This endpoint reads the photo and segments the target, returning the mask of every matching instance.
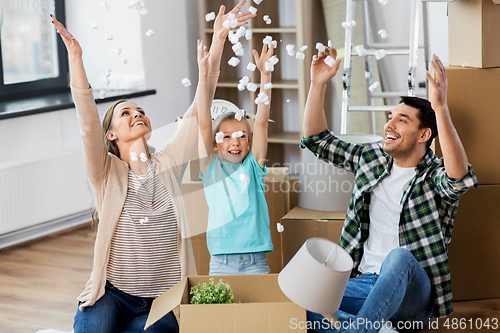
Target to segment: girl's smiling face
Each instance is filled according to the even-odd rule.
[[[249,137],[249,129],[246,123],[233,119],[229,119],[224,121],[220,124],[218,132],[222,132],[222,143],[214,143],[214,151],[219,152],[225,162],[239,163],[246,157],[250,150]],[[240,131],[244,134],[238,137],[233,137],[233,133],[239,132]],[[213,133],[214,137],[217,133]]]

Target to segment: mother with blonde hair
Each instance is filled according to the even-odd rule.
[[[186,165],[198,141],[198,99],[203,99],[205,108],[213,98],[218,78],[223,46],[229,30],[222,26],[230,13],[235,14],[239,26],[246,24],[247,20],[255,16],[247,11],[237,13],[247,0],[243,0],[226,15],[222,5],[215,21],[210,53],[203,53],[203,43],[198,41],[198,59],[200,74],[196,95],[177,131],[161,150],[156,151],[147,145],[152,130],[151,123],[143,109],[135,103],[123,100],[113,103],[106,113],[101,127],[98,111],[85,71],[82,58],[82,50],[78,42],[55,17],[51,18],[68,51],[71,77],[71,89],[77,112],[83,146],[85,170],[94,194],[99,220],[94,251],[93,270],[83,292],[78,298],[79,303],[74,322],[74,333],[157,332],[178,332],[178,323],[172,311],[145,331],[144,327],[154,298],[160,295],[187,275],[197,275],[184,205],[181,192],[181,184]]]

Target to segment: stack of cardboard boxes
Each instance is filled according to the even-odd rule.
[[[449,259],[454,300],[464,300],[500,297],[500,286],[497,281],[500,270],[500,251],[498,244],[500,237],[500,217],[497,209],[500,202],[500,24],[500,0],[456,0],[448,4],[449,42],[449,67],[447,67],[448,88],[448,101],[451,117],[467,153],[468,159],[476,173],[480,185],[478,190],[470,190],[461,198],[455,221],[452,239],[449,249]],[[436,149],[437,155],[442,157],[438,139]]]

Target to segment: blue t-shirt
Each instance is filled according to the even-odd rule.
[[[205,174],[199,176],[203,180],[205,194],[209,209],[207,236],[207,244],[210,255],[244,253],[267,252],[274,250],[271,238],[269,214],[265,194],[265,183],[264,178],[267,173],[267,167],[262,170],[252,153],[249,154],[242,163],[221,162],[215,155]]]

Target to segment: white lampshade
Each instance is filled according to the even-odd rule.
[[[322,211],[339,211],[343,212],[347,210],[354,185],[354,175],[350,172],[318,159],[311,151],[305,148],[302,152],[302,168],[299,177],[297,196],[297,205],[303,208]],[[364,145],[381,141],[383,138],[379,136],[370,134],[346,134],[335,136],[346,142]]]
[[[339,308],[353,266],[353,262],[349,254],[337,244],[328,240],[321,238],[309,238],[302,246],[299,250],[279,274],[278,281],[280,287],[284,294],[292,301],[304,309],[321,314],[334,314]]]

